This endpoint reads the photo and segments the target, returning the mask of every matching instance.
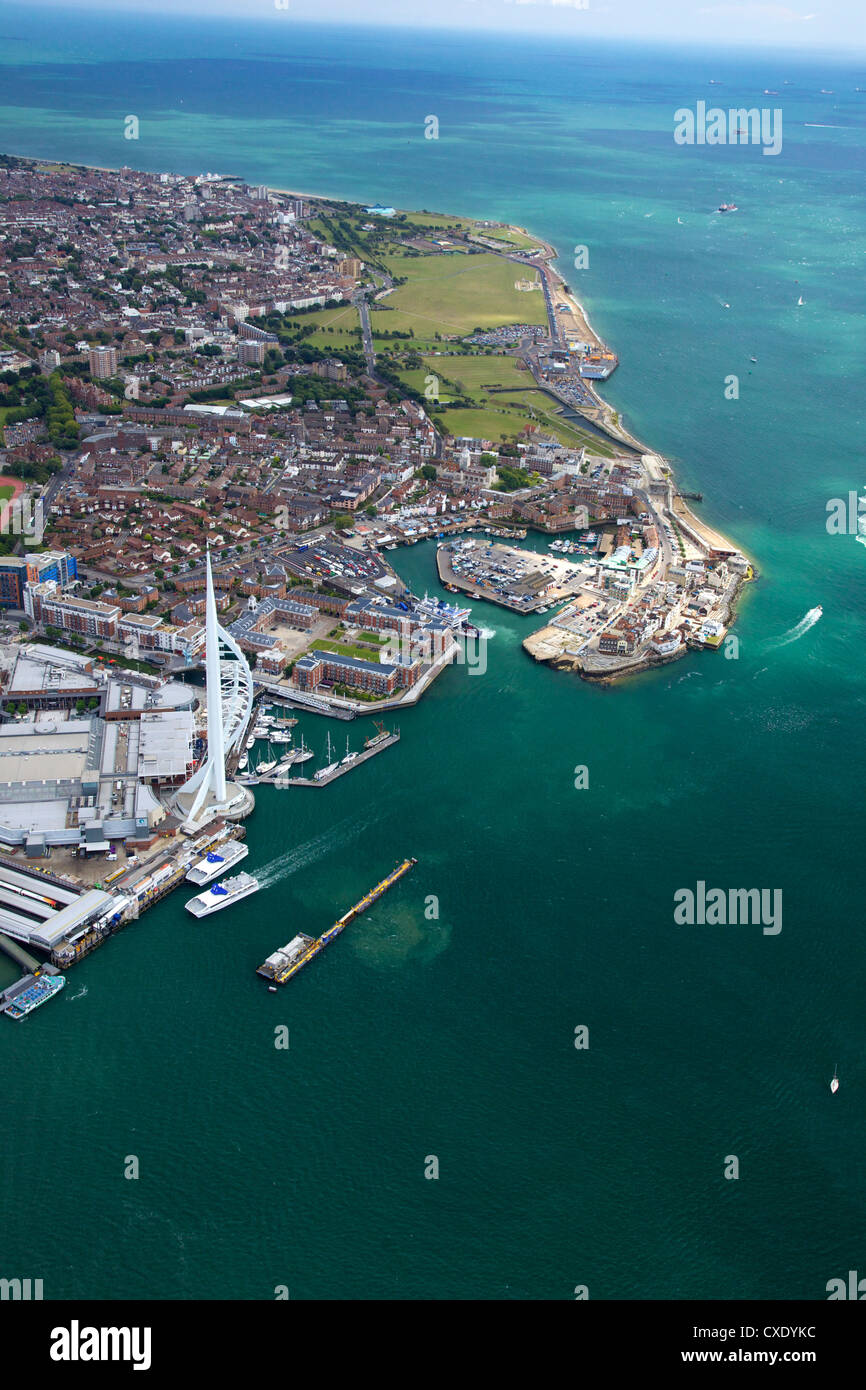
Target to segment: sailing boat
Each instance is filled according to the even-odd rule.
[[[325,766],[317,770],[314,774],[314,780],[320,781],[336,771],[340,764],[332,761],[333,756],[330,735],[328,732],[327,739],[327,762]]]
[[[295,753],[294,760],[297,763],[305,762],[314,756],[314,752],[306,746],[302,734],[301,741],[299,750]]]
[[[258,763],[255,770],[258,776],[272,772],[277,765],[277,760],[274,754],[270,741],[267,746],[268,750],[268,755],[266,760]]]
[[[341,765],[350,765],[358,756],[358,754],[350,751],[349,744],[349,737],[347,734],[346,743],[346,756],[341,761]]]
[[[831,1093],[836,1093],[839,1088],[839,1082],[837,1072],[837,1067],[834,1066],[834,1076],[830,1083],[830,1087]]]
[[[798,307],[803,305],[804,301],[802,295],[798,298],[797,305]]]

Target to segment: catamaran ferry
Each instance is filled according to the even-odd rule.
[[[245,843],[234,840],[229,840],[217,850],[212,850],[188,870],[185,876],[186,880],[197,886],[203,887],[216,879],[247,857],[249,850]]]
[[[186,909],[197,918],[201,918],[218,911],[258,891],[262,884],[252,875],[242,872],[227,880],[222,884],[215,884],[187,902]]]

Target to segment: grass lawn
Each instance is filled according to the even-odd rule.
[[[586,447],[588,451],[609,459],[614,456],[615,450],[598,436],[571,423],[560,416],[554,404],[542,391],[531,390],[513,395],[506,393],[500,396],[494,395],[491,399],[493,403],[512,404],[527,409],[531,408],[534,413],[537,424],[543,429],[554,433],[564,442]]]
[[[516,410],[501,410],[480,407],[476,409],[466,409],[446,410],[440,415],[435,416],[437,423],[456,436],[466,436],[476,438],[489,439],[496,443],[500,442],[502,434],[510,441],[520,434],[526,424],[530,422],[528,416],[519,414]]]
[[[544,393],[536,389],[530,373],[521,369],[514,358],[502,354],[491,356],[425,356],[423,369],[401,372],[401,380],[423,393],[428,375],[440,376],[439,400],[446,406],[456,398],[447,381],[460,382],[478,406],[476,410],[446,410],[440,418],[445,428],[455,434],[486,438],[498,443],[502,434],[514,439],[532,419],[542,429],[553,434],[564,444],[579,447],[584,445],[603,456],[610,457],[612,452],[607,445],[588,432],[570,424],[559,416],[553,403]]]
[[[502,243],[504,248],[512,247],[518,250],[530,249],[540,244],[537,240],[515,229],[473,227],[474,234]]]
[[[311,644],[311,648],[370,662],[377,664],[379,654],[378,649],[368,645],[343,642],[330,639],[319,639]]]
[[[352,643],[363,646],[368,645],[374,650],[382,646],[390,640],[390,634],[364,630],[363,635],[358,635],[351,639]],[[334,640],[346,640],[342,637]]]
[[[476,327],[488,328],[513,323],[543,324],[547,319],[542,291],[522,292],[514,288],[516,280],[533,278],[535,272],[508,262],[492,254],[468,256],[387,257],[387,264],[393,274],[408,277],[408,283],[398,288],[384,301],[392,308],[371,310],[373,328],[406,331],[411,327],[418,336],[433,333],[467,335]]]
[[[401,212],[405,211],[408,222],[415,226],[440,228],[444,230],[453,229],[471,233],[475,226],[474,220],[470,218],[463,218],[452,214],[442,213],[416,212],[405,209],[400,209]]]
[[[468,393],[473,396],[483,393],[486,387],[528,387],[533,385],[533,379],[528,370],[522,369],[515,358],[503,355],[480,356],[466,355],[437,357],[430,354],[424,358],[425,370],[424,375],[430,373],[455,382],[460,382]]]
[[[0,483],[0,503],[4,503],[12,499],[15,495],[16,489],[10,484],[4,483]]]
[[[292,317],[290,311],[287,316],[298,328],[307,327],[314,327],[317,331],[302,342],[321,349],[349,349],[360,350],[360,340],[353,331],[360,328],[358,312],[355,306],[348,305],[337,309],[328,309]]]
[[[528,371],[521,369],[515,359],[500,355],[491,357],[466,355],[437,357],[431,354],[424,356],[424,367],[400,372],[401,380],[423,394],[429,377],[434,376],[439,379],[439,399],[446,404],[461,394],[449,386],[448,382],[460,383],[466,393],[475,399],[480,406],[496,405],[486,387],[512,387],[519,389],[532,386],[532,378]]]

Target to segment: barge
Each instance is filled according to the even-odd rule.
[[[257,969],[257,973],[274,984],[284,984],[337,937],[354,918],[363,913],[393,885],[417,864],[417,859],[409,857],[400,864],[325,932],[320,938],[314,938],[302,933],[297,935],[282,948],[271,955]]]

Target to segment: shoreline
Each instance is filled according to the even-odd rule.
[[[675,521],[678,516],[708,554],[718,542],[738,552],[739,547],[720,531],[694,514],[680,494],[673,469],[669,462],[623,426],[619,413],[599,395],[593,383],[588,383],[599,419],[593,420],[590,406],[585,413],[587,421],[602,426],[610,437],[638,451],[646,475],[658,464],[669,485],[664,509]],[[503,221],[496,224],[505,231],[530,240],[539,251],[534,263],[547,284],[546,293],[566,305],[573,322],[572,332],[600,346],[607,346],[595,330],[584,306],[553,263],[558,253],[553,243],[518,224]],[[340,196],[304,191],[267,184],[268,193],[279,199],[301,199],[316,203],[337,203],[356,211],[366,205]],[[12,156],[37,166],[85,170],[118,175],[121,168],[22,155]],[[519,264],[532,265],[521,253],[521,248],[506,243],[495,254]],[[456,213],[431,213],[426,215],[477,224],[481,219]],[[739,585],[730,598],[729,621],[735,620],[735,603],[743,586]],[[564,655],[544,657],[530,655],[551,665],[563,663]],[[555,340],[559,339],[558,325],[549,319],[555,311],[552,303],[548,315],[548,331],[553,327]],[[164,171],[134,171],[124,164],[124,169],[156,178]],[[246,179],[226,176],[225,183],[246,184]],[[751,558],[741,551],[753,574],[758,573]],[[201,177],[193,174],[176,174],[177,179]],[[410,218],[417,210],[399,209]]]

